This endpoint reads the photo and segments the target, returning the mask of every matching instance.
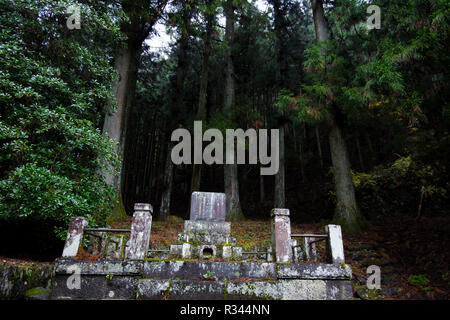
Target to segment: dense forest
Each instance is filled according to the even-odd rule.
[[[271,208],[290,208],[292,222],[301,223],[333,222],[341,225],[346,234],[357,234],[373,223],[392,218],[420,221],[427,218],[448,217],[450,178],[449,32],[450,4],[449,0],[259,0],[106,0],[0,0],[0,232],[9,235],[26,230],[41,252],[49,250],[48,239],[56,236],[64,240],[68,224],[74,216],[85,216],[91,226],[107,226],[111,221],[132,215],[134,203],[152,203],[154,220],[165,221],[172,216],[188,219],[191,192],[196,191],[226,192],[227,197],[227,219],[231,221],[269,220]],[[202,121],[202,131],[215,127],[225,134],[225,129],[279,129],[279,171],[274,175],[260,175],[262,164],[173,164],[171,150],[177,142],[170,138],[175,129],[184,128],[193,133],[195,121]],[[172,40],[156,48],[153,40],[163,33]],[[246,143],[247,157],[252,148]]]

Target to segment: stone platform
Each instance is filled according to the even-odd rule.
[[[56,300],[63,299],[182,299],[186,300],[207,299],[264,299],[287,300],[313,300],[317,299],[336,300],[352,298],[351,278],[352,274],[350,266],[343,264],[262,263],[248,262],[210,262],[171,260],[165,261],[138,261],[100,260],[92,262],[80,260],[66,259],[61,259],[56,262],[54,285],[51,298]],[[74,280],[78,275],[80,280],[79,289],[75,288],[69,289],[68,283]]]
[[[259,250],[244,252],[242,247],[236,246],[236,240],[231,234],[231,224],[225,220],[225,194],[194,192],[192,196],[190,220],[185,221],[184,232],[179,235],[178,244],[172,244],[169,249],[149,249],[152,218],[152,205],[143,203],[136,204],[130,229],[87,228],[87,219],[78,216],[71,221],[62,258],[56,261],[51,299],[181,299],[185,300],[216,299],[335,300],[340,299],[352,299],[351,267],[345,264],[344,250],[341,229],[339,225],[326,225],[324,234],[291,234],[289,209],[278,208],[272,209],[272,246]],[[83,261],[77,251],[86,246],[98,249],[100,254],[88,252],[92,256],[101,258],[94,261]],[[325,242],[326,257],[317,256],[316,245],[320,240]],[[94,232],[99,243],[84,243],[85,236],[92,236]],[[129,240],[125,242],[124,233],[130,233]],[[112,239],[118,239],[110,251]]]
[[[231,223],[229,222],[215,221],[217,222],[203,221],[199,221],[185,220],[184,225],[184,232],[177,235],[179,243],[190,242],[206,244],[225,244],[223,243],[236,244],[236,238],[231,236]]]

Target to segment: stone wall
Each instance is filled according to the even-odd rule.
[[[185,299],[189,300],[204,299],[236,299],[327,300],[352,299],[352,289],[351,282],[352,274],[350,266],[343,264],[308,264],[286,263],[227,262],[177,261],[173,260],[161,261],[116,261],[110,260],[90,262],[62,259],[57,261],[56,274],[51,299]],[[78,289],[69,288],[67,284],[74,269],[77,269],[81,281]]]
[[[53,265],[41,266],[14,266],[0,265],[0,299],[5,300],[17,300],[40,296],[43,298],[48,294],[51,287],[53,275]]]

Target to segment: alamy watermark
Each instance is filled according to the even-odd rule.
[[[366,25],[369,30],[376,29],[381,29],[381,10],[379,6],[375,5],[369,5],[367,9],[367,14],[372,14],[367,18]]]
[[[67,287],[70,291],[75,289],[77,290],[81,289],[81,271],[80,267],[76,265],[72,265],[67,268],[67,272],[73,273],[68,278],[66,282]]]
[[[366,282],[366,285],[369,290],[377,290],[381,288],[381,271],[379,266],[375,265],[370,265],[367,269],[366,273],[369,275]]]
[[[224,159],[223,136],[220,130],[212,128],[206,130],[203,134],[202,125],[202,121],[194,121],[194,135],[193,148],[194,152],[193,161],[194,164],[226,164],[235,164],[235,159],[237,164],[246,164],[246,138],[248,142],[248,151],[249,164],[257,164],[258,162],[263,165],[270,165],[267,167],[261,167],[260,171],[261,175],[273,175],[279,172],[279,129],[270,129],[270,156],[268,153],[268,129],[259,129],[258,132],[252,128],[246,130],[238,129],[226,129],[226,138],[225,161]],[[174,164],[192,164],[191,147],[192,143],[191,134],[187,129],[180,128],[173,131],[171,137],[171,141],[181,141],[171,150],[171,159]],[[203,150],[203,141],[207,141],[211,142]],[[235,153],[235,140],[237,149]]]
[[[75,5],[70,5],[72,6],[67,7],[66,13],[71,15],[66,19],[66,24],[67,28],[71,30],[76,29],[81,29],[81,22],[80,7]]]

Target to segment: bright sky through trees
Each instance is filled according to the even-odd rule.
[[[146,40],[146,44],[150,46],[150,51],[159,51],[168,47],[170,43],[174,41],[171,36],[166,33],[166,28],[161,20],[155,27],[157,34],[152,35],[150,38]],[[268,10],[268,5],[266,1],[260,0],[253,0],[259,10],[264,11]],[[219,20],[220,25],[225,26],[225,17],[221,16],[220,15]]]

